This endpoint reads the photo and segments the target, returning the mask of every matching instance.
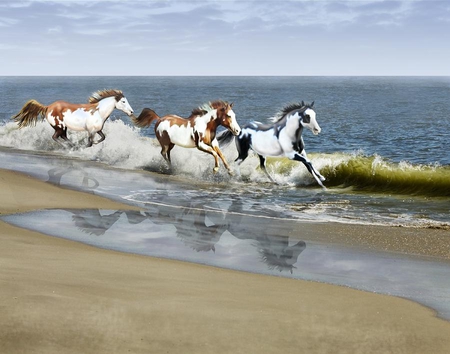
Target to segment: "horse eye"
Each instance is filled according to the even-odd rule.
[[[305,123],[309,123],[310,121],[310,115],[305,115],[303,120]]]

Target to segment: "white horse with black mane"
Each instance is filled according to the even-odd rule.
[[[269,174],[266,169],[266,156],[270,156],[274,157],[285,156],[292,160],[298,161],[303,163],[319,185],[325,188],[322,182],[326,180],[313,165],[308,158],[304,149],[304,142],[302,136],[303,128],[309,128],[315,136],[320,133],[321,129],[316,120],[316,112],[312,109],[314,102],[306,105],[303,101],[300,103],[290,104],[282,109],[272,120],[272,124],[263,124],[259,122],[253,121],[242,127],[242,131],[235,141],[239,155],[235,161],[240,165],[248,156],[249,150],[252,150],[259,156],[261,169],[265,172],[269,179],[274,182],[273,178]],[[225,131],[217,136],[220,146],[226,147],[233,139],[233,135],[229,131]]]

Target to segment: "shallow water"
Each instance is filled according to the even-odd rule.
[[[250,193],[242,186],[235,186],[227,193],[223,182],[191,184],[176,176],[163,175],[159,173],[117,170],[97,163],[8,150],[0,152],[0,156],[6,168],[27,173],[37,178],[54,184],[90,192],[143,208],[143,212],[88,209],[84,210],[49,210],[1,217],[4,221],[55,236],[69,239],[108,249],[180,260],[251,272],[331,283],[368,291],[404,297],[419,302],[436,310],[442,318],[450,319],[450,264],[430,258],[378,252],[309,241],[315,237],[303,222],[312,218],[309,214],[302,218],[294,218],[285,206],[273,203],[279,190],[275,193],[271,184],[255,189]],[[304,198],[320,198],[328,192],[318,189],[303,191]]]

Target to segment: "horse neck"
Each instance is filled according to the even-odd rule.
[[[285,124],[285,127],[291,130],[291,129],[296,130],[299,128],[303,128],[302,124],[300,123],[300,119],[294,115],[289,115],[291,116],[287,117]]]
[[[115,108],[116,100],[114,97],[108,97],[103,99],[97,104],[97,108],[101,117],[105,120],[109,117]]]
[[[202,120],[210,127],[212,127],[217,128],[220,123],[219,124],[219,120],[217,116],[217,111],[215,110],[213,110],[202,116],[197,118]]]

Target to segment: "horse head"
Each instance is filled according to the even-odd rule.
[[[306,108],[300,115],[300,122],[303,127],[308,128],[311,130],[314,135],[318,135],[321,131],[321,129],[319,125],[316,120],[316,114],[314,110],[312,108],[314,104],[314,100],[310,105],[304,105],[304,103],[302,100],[302,105],[306,106]]]
[[[230,104],[226,102],[217,108],[217,118],[221,125],[228,129],[233,135],[237,136],[241,133],[241,129],[238,123],[237,123],[235,114],[233,110],[232,111],[233,103]]]
[[[133,114],[133,110],[129,103],[128,102],[125,96],[122,95],[120,98],[120,96],[116,96],[116,101],[115,108],[122,111],[129,116],[132,116]]]

